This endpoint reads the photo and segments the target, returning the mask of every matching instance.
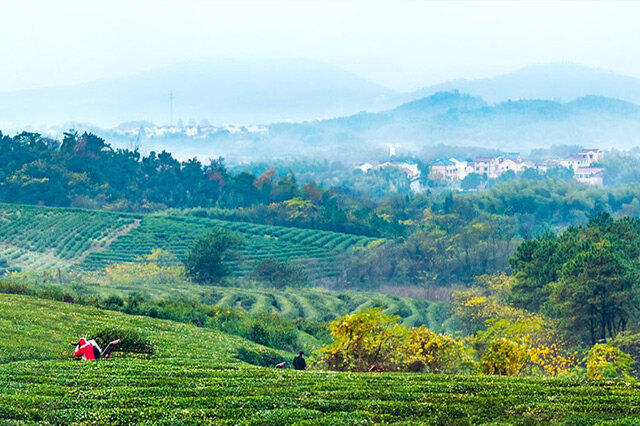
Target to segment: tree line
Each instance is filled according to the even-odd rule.
[[[213,207],[228,210],[262,207],[247,213],[249,219],[269,210],[266,216],[280,222],[289,222],[296,225],[347,232],[377,235],[385,223],[366,211],[366,207],[351,201],[340,189],[324,189],[312,182],[303,185],[298,183],[293,173],[278,175],[274,168],[268,168],[258,176],[245,171],[234,173],[229,172],[222,158],[211,160],[206,165],[194,158],[180,162],[168,152],[150,152],[146,157],[136,150],[114,149],[96,134],[70,131],[59,141],[31,132],[22,132],[12,137],[0,133],[0,202],[65,206],[123,211],[147,212],[173,208]]]

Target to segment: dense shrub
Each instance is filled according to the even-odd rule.
[[[269,347],[286,350],[296,351],[300,345],[298,341],[298,330],[295,326],[294,322],[273,313],[263,313],[252,315],[238,315],[235,320],[220,323],[220,328],[224,331],[239,335],[249,340]]]
[[[20,284],[10,281],[2,280],[4,281],[0,281],[0,293],[13,294],[31,294],[31,292],[28,288],[26,284]]]
[[[417,372],[442,373],[450,374],[453,373],[459,373],[468,368],[472,361],[462,343],[447,335],[438,334],[422,326],[410,329],[405,346],[407,360],[406,362],[408,371]]]
[[[213,284],[218,283],[230,273],[229,268],[226,262],[237,257],[237,250],[242,246],[242,240],[237,234],[221,228],[214,228],[211,232],[198,238],[191,249],[183,260],[185,272],[189,278],[196,282],[206,284]]]
[[[638,365],[640,362],[640,333],[637,332],[633,333],[628,331],[618,334],[610,343],[611,345],[616,347],[623,351],[631,356],[634,361],[635,373],[637,376],[639,372],[638,369]]]
[[[281,288],[291,286],[301,286],[308,283],[308,278],[304,270],[301,266],[292,263],[288,261],[281,261],[274,257],[269,257],[257,262],[253,269],[252,278],[259,282],[265,283],[276,288]]]
[[[520,371],[524,366],[527,360],[527,350],[525,346],[515,341],[505,338],[499,338],[490,342],[489,347],[483,355],[481,362],[482,372],[486,374],[512,376],[518,375]]]
[[[250,350],[245,348],[239,348],[237,353],[236,358],[247,363],[258,366],[265,367],[273,367],[284,360],[282,356],[276,352],[263,349]]]
[[[117,339],[121,340],[116,349],[119,352],[153,355],[156,352],[154,346],[150,340],[137,331],[132,329],[119,327],[104,327],[97,331],[93,336],[103,350],[109,342]]]

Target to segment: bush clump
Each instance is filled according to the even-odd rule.
[[[239,348],[237,353],[236,358],[244,362],[254,365],[264,367],[273,367],[277,364],[283,361],[283,357],[276,352],[262,349],[263,350],[251,350],[244,348]]]
[[[155,351],[154,345],[144,336],[133,329],[117,327],[105,327],[94,333],[94,338],[103,350],[108,343],[119,338],[120,342],[117,347],[117,352],[132,353],[150,355],[154,355]]]
[[[591,379],[608,379],[621,377],[629,380],[631,367],[633,363],[631,356],[625,353],[617,347],[603,343],[598,343],[591,348],[588,353],[586,359],[587,373],[587,377]]]
[[[305,286],[308,282],[308,278],[305,271],[300,265],[294,264],[288,261],[281,261],[274,257],[268,257],[256,263],[252,273],[252,278],[259,282],[266,284],[272,287],[279,288],[299,286]]]

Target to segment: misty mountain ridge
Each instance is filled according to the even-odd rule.
[[[374,113],[363,112],[339,118],[292,123],[276,123],[265,126],[266,131],[260,133],[242,132],[237,133],[219,132],[209,137],[198,139],[185,137],[181,139],[150,138],[141,145],[148,150],[166,149],[186,157],[196,155],[203,158],[222,157],[245,160],[274,157],[290,157],[315,155],[333,158],[339,151],[341,160],[355,160],[385,153],[389,144],[399,144],[399,152],[423,152],[440,145],[477,147],[522,152],[535,148],[553,145],[578,145],[605,148],[630,148],[640,144],[640,106],[625,101],[597,96],[586,96],[567,102],[544,100],[520,100],[490,104],[481,98],[458,92],[439,92],[429,97],[409,102],[392,109]]]
[[[63,123],[71,121],[93,123],[104,127],[134,120],[144,120],[165,124],[171,121],[170,92],[173,93],[173,120],[205,119],[219,125],[231,123],[265,123],[279,121],[296,121],[345,115],[364,109],[383,109],[396,105],[397,93],[332,65],[300,59],[256,59],[252,60],[225,59],[213,61],[184,63],[127,76],[106,78],[91,82],[74,85],[0,93],[0,125],[12,124]]]
[[[408,110],[419,109],[423,100],[437,93],[459,92],[481,99],[486,104],[497,104],[508,100],[533,99],[547,99],[567,102],[589,95],[602,96],[640,104],[640,79],[575,64],[547,64],[532,66],[510,73],[486,79],[450,81],[409,93],[399,93],[331,65],[302,59],[226,59],[209,61],[189,62],[127,76],[113,77],[75,85],[0,93],[0,127],[18,129],[26,125],[45,126],[70,122],[86,122],[105,127],[113,127],[122,122],[141,121],[168,124],[171,119],[169,93],[173,92],[173,121],[206,120],[217,125],[232,124],[262,124],[311,120],[322,118],[350,116],[359,111],[373,112],[387,110],[400,106]]]
[[[461,92],[481,97],[490,103],[497,103],[509,100],[532,99],[547,99],[567,102],[588,95],[593,95],[614,98],[640,104],[640,79],[615,73],[608,70],[590,67],[573,63],[546,63],[527,67],[505,74],[489,78],[475,79],[471,80],[465,79],[455,80],[423,88],[410,94],[410,98],[423,98],[438,92],[457,90]]]

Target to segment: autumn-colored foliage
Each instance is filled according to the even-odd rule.
[[[587,375],[588,378],[596,379],[622,377],[629,378],[629,374],[633,361],[630,355],[626,354],[620,349],[608,344],[602,343],[598,343],[591,348],[586,357]]]

